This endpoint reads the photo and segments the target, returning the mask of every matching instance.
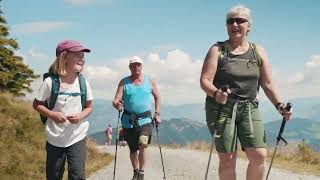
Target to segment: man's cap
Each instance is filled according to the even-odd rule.
[[[80,42],[73,40],[65,40],[61,42],[57,45],[56,50],[56,54],[57,58],[63,51],[78,52],[81,51],[89,53],[90,51],[91,53],[91,50],[83,46]]]
[[[134,56],[130,59],[129,64],[129,65],[133,63],[138,63],[143,64],[143,60],[139,57],[138,56]]]

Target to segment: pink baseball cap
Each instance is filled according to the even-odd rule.
[[[89,53],[90,51],[91,53],[91,50],[87,48],[82,45],[81,44],[80,42],[73,40],[65,40],[61,42],[57,45],[56,50],[56,56],[58,56],[64,51],[77,52],[81,51]]]

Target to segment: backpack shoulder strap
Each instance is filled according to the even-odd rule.
[[[52,82],[51,93],[49,106],[49,110],[52,110],[54,108],[57,98],[59,94],[60,86],[60,80],[58,75],[54,74],[49,74],[48,76],[51,78]]]
[[[228,50],[226,46],[226,42],[224,41],[218,41],[216,44],[220,47],[221,53],[220,58],[227,57],[228,57]]]
[[[259,70],[261,70],[262,66],[262,60],[261,56],[260,56],[256,46],[255,43],[253,43],[249,42],[250,47],[251,46],[254,56],[255,60],[256,59]],[[261,82],[260,84],[260,80],[258,81],[257,92],[259,92]]]
[[[79,82],[81,95],[81,99],[82,109],[84,109],[86,104],[87,98],[87,89],[85,77],[81,74],[79,74],[78,78]]]
[[[249,44],[251,47],[253,51],[254,56],[257,61],[257,63],[260,70],[262,66],[262,60],[261,56],[260,56],[256,46],[255,43],[253,43],[249,42]]]
[[[44,73],[43,76],[43,81],[48,77],[51,75],[48,71],[47,73]]]

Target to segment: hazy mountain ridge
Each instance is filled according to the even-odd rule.
[[[94,112],[89,116],[90,126],[89,133],[93,133],[103,131],[110,124],[114,127],[116,126],[118,117],[118,111],[115,110],[112,105],[112,101],[108,100],[100,99],[95,99],[94,102]],[[161,119],[167,119],[182,118],[191,119],[200,122],[205,123],[205,114],[204,107],[205,107],[204,103],[199,103],[179,105],[169,105],[163,104],[161,107]],[[290,101],[293,104],[294,118],[303,118],[310,119],[315,121],[320,122],[320,97],[314,97],[312,98],[306,98],[294,99]],[[268,101],[260,101],[259,106],[262,118],[266,123],[280,119],[281,117],[272,104]]]
[[[319,151],[320,149],[320,122],[311,120],[310,119],[300,118],[295,118],[286,123],[286,124],[284,132],[282,136],[285,139],[289,142],[291,141],[298,142],[298,143],[302,141],[302,139],[305,139],[308,144],[312,146],[312,148]],[[270,144],[275,144],[276,142],[276,138],[278,134],[281,124],[282,121],[272,121],[274,122],[269,122],[265,124],[265,128],[267,136],[268,142]]]
[[[167,144],[173,143],[180,144],[185,144],[194,141],[205,141],[210,142],[211,138],[205,122],[204,104],[190,104],[174,106],[172,105],[162,105],[161,117],[163,121],[159,129],[161,142]],[[294,114],[293,118],[286,126],[283,137],[289,141],[297,143],[304,139],[316,149],[318,150],[320,145],[320,133],[318,132],[320,128],[320,119],[318,118],[320,114],[320,98],[306,98],[302,99],[292,100]],[[112,106],[111,101],[98,99],[94,101],[94,113],[89,117],[90,125],[89,134],[95,138],[100,143],[105,143],[105,137],[104,130],[110,123],[114,129],[117,125],[118,113]],[[274,145],[281,123],[281,117],[270,102],[262,101],[259,106],[263,120],[264,120],[268,145]]]
[[[210,135],[208,129],[206,125],[202,123],[188,119],[182,118],[183,119],[176,118],[175,119],[165,120],[163,121],[159,127],[159,136],[161,140],[161,143],[166,144],[182,144],[182,145],[195,141],[205,141],[209,142],[210,140]],[[95,139],[97,143],[102,145],[105,144],[105,132],[103,131],[99,131],[101,132],[96,132],[89,135],[91,137]],[[154,126],[152,140],[153,138],[153,142],[156,142],[156,130]],[[112,143],[115,143],[116,132],[116,128],[114,128],[113,131],[113,138]]]
[[[200,141],[204,141],[211,144],[211,137],[208,129],[206,124],[195,121],[190,119],[182,118],[175,118],[168,120],[164,120],[159,127],[159,133],[162,144],[176,144],[185,145],[192,142]],[[299,143],[304,139],[314,149],[318,151],[320,150],[320,133],[318,130],[320,127],[320,122],[313,121],[308,119],[296,118],[287,123],[284,132],[282,136],[288,141],[288,143],[294,144]],[[265,126],[266,133],[268,146],[275,146],[276,138],[278,134],[281,123],[282,122],[278,120],[273,122],[266,123]],[[95,139],[99,145],[105,143],[105,132],[98,132],[88,135]],[[154,128],[152,140],[156,143],[156,132]],[[113,137],[116,137],[115,130],[114,128],[113,133]],[[115,139],[113,139],[113,143],[115,143]]]

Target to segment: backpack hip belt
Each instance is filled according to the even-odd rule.
[[[147,118],[148,117],[152,118],[151,113],[151,111],[149,110],[142,113],[136,114],[137,113],[132,113],[128,111],[125,108],[123,113],[129,116],[129,120],[130,124],[131,124],[136,127],[139,127],[138,120],[139,122],[139,119]]]

